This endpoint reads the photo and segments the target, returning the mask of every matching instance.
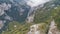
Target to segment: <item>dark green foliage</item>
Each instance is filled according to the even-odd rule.
[[[2,34],[25,34],[29,31],[30,25],[33,25],[31,24],[26,23],[24,24],[20,24],[19,22],[13,21],[14,22],[10,22],[8,25],[8,26],[7,30],[3,31],[2,30]],[[16,27],[13,26],[16,25]]]
[[[50,19],[51,13],[51,12],[47,10],[49,9],[41,9],[43,10],[38,9],[36,12],[34,19],[34,22],[37,23],[45,22]]]
[[[60,6],[56,7],[56,9],[52,9],[51,11],[52,13],[50,14],[54,17],[52,17],[55,21],[57,25],[57,27],[60,31]]]

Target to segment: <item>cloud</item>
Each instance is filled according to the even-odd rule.
[[[50,0],[28,0],[27,2],[27,6],[28,5],[32,7],[39,6],[37,5],[43,4],[49,1]]]

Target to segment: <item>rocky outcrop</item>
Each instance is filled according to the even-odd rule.
[[[27,33],[30,34],[60,34],[60,31],[58,30],[54,20],[53,19],[48,27],[48,24],[43,23],[37,24],[30,26],[30,31]],[[46,33],[47,29],[49,31]],[[48,28],[49,26],[49,30]]]
[[[26,34],[45,34],[47,32],[45,32],[47,27],[44,26],[46,26],[45,23],[41,23],[39,24],[35,24],[31,26],[30,27],[30,31]]]
[[[54,20],[52,20],[50,26],[48,34],[60,34],[59,30],[58,30]]]
[[[36,24],[37,25],[32,25],[30,28],[30,32],[29,30],[28,34],[40,34],[40,31],[36,29],[38,29],[38,25]]]

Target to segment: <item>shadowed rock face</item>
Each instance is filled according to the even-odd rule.
[[[19,2],[15,1],[12,2],[12,1],[9,1],[9,0],[0,0],[0,5],[2,5],[0,6],[1,8],[0,9],[2,9],[0,10],[0,19],[1,21],[7,21],[5,23],[2,23],[3,26],[1,26],[2,29],[0,30],[0,33],[2,30],[6,30],[8,26],[7,25],[9,24],[9,22],[11,22],[11,21],[17,21],[21,23],[22,22],[25,21],[26,18],[30,9],[30,6],[27,5],[27,4],[23,3],[22,1],[21,3],[23,3],[23,4],[20,4]],[[2,7],[1,6],[2,6]],[[2,11],[1,10],[2,10]],[[22,14],[22,15],[21,15]]]
[[[18,2],[19,0],[18,1],[13,0],[13,2],[11,1],[8,2],[7,0],[0,0],[1,1],[1,4],[0,5],[2,4],[5,5],[5,4],[7,5],[6,7],[8,6],[8,4],[11,4],[11,8],[7,10],[4,10],[4,9],[0,9],[4,11],[0,11],[0,15],[2,15],[2,16],[0,16],[2,19],[6,20],[6,18],[5,17],[8,17],[9,16],[9,18],[12,18],[14,22],[14,20],[19,21],[19,22],[25,21],[26,18],[30,9],[30,6],[27,5],[26,3],[24,3],[21,0],[20,3]],[[3,15],[5,15],[5,17]],[[5,9],[7,9],[5,8]],[[24,1],[25,2],[25,1]],[[14,3],[13,2],[14,2]],[[4,3],[4,4],[3,3]],[[21,4],[22,3],[22,4]],[[10,5],[9,5],[10,6]],[[3,6],[4,7],[4,6]],[[3,18],[2,17],[3,17]],[[4,18],[5,18],[5,19]],[[8,19],[8,18],[7,19]]]
[[[3,21],[0,20],[0,29],[4,26]]]
[[[30,27],[30,32],[29,30],[28,34],[40,34],[40,31],[38,29],[38,24],[36,24],[31,26]]]

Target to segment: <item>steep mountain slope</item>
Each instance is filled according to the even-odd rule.
[[[50,28],[49,27],[51,25],[50,22],[51,22],[51,20],[53,20],[53,18],[56,24],[57,24],[58,29],[60,29],[60,25],[59,25],[60,24],[60,17],[59,14],[60,14],[60,0],[53,0],[44,4],[39,5],[39,6],[35,7],[32,8],[32,7],[26,4],[25,1],[22,1],[22,0],[18,1],[16,0],[14,1],[14,0],[0,0],[0,4],[2,6],[2,5],[8,6],[8,10],[6,10],[6,8],[5,9],[3,9],[3,11],[2,12],[0,11],[1,13],[0,13],[0,20],[2,20],[0,22],[2,21],[2,23],[4,23],[2,24],[3,27],[3,24],[4,24],[4,27],[0,29],[0,32],[1,34],[27,34],[30,31],[30,26],[33,25],[33,28],[35,24],[39,24],[39,26],[37,30],[41,31],[41,33],[48,34],[48,32]],[[34,16],[34,18],[32,23],[27,23],[25,21],[27,17],[29,17],[33,15]],[[5,13],[1,15],[1,13]],[[31,13],[28,12],[31,11]],[[10,6],[11,8],[9,8]],[[4,7],[3,7],[4,8]],[[0,8],[1,9],[1,8]],[[36,12],[35,11],[36,11]],[[29,19],[30,19],[30,18]],[[35,28],[34,29],[35,29]]]
[[[57,1],[51,1],[44,4],[43,7],[39,8],[38,9],[36,12],[35,18],[34,21],[40,23],[38,22],[43,22],[49,19],[50,17],[51,19],[52,13],[54,13],[52,10],[60,6],[59,0]],[[38,7],[39,7],[39,6],[38,5]],[[57,11],[56,10],[56,12],[57,12]]]

